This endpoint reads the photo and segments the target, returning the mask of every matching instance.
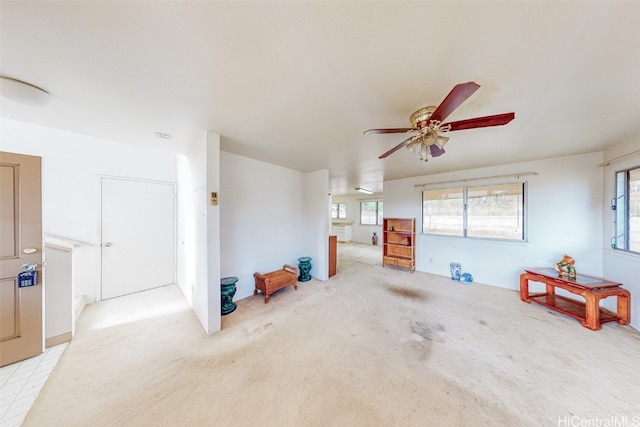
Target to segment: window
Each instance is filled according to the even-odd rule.
[[[516,240],[524,240],[524,230],[525,184],[510,184],[494,185],[471,187],[461,187],[438,190],[423,191],[423,233],[468,237],[509,239]]]
[[[523,184],[513,184],[496,186],[470,187],[467,191],[467,236],[474,237],[501,238],[523,240]]]
[[[333,203],[332,206],[332,218],[341,219],[345,219],[347,218],[346,213],[346,203]]]
[[[634,169],[618,172],[616,174],[616,198],[611,202],[611,207],[615,212],[615,235],[612,240],[612,248],[631,252],[640,253],[640,167]]]
[[[367,201],[365,202],[361,202],[361,219],[360,223],[364,225],[381,225],[383,217],[383,201]]]
[[[464,228],[463,223],[464,211],[463,188],[455,188],[451,189],[426,191],[423,192],[423,233],[429,233],[462,236]]]

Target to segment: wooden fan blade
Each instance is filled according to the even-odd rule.
[[[380,134],[400,133],[404,133],[415,130],[417,130],[413,128],[391,128],[387,129],[370,129],[364,132],[365,135]]]
[[[443,121],[447,117],[475,92],[480,86],[474,82],[456,84],[447,96],[440,104],[432,114],[429,120]]]
[[[450,125],[451,127],[450,131],[454,131],[468,129],[484,127],[498,126],[507,124],[515,118],[515,112],[507,113],[496,115],[480,117],[443,124],[442,127]]]
[[[404,147],[413,139],[419,137],[417,136],[412,136],[386,152],[380,156],[379,155],[379,159],[383,159]]]

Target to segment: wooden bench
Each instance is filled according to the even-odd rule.
[[[259,289],[264,295],[264,300],[265,304],[268,303],[269,296],[278,290],[288,286],[293,285],[295,290],[297,290],[297,279],[298,269],[288,264],[284,264],[282,269],[264,274],[254,273],[255,284],[254,295],[257,295]]]

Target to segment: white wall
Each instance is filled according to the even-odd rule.
[[[7,119],[0,117],[0,150],[42,157],[43,197],[43,223],[44,233],[92,244],[86,250],[83,265],[78,267],[75,295],[85,295],[88,303],[96,301],[100,282],[100,247],[99,180],[100,176],[112,176],[175,182],[177,177],[175,154],[169,151],[138,147],[133,145]]]
[[[604,159],[609,160],[635,153],[620,160],[612,162],[609,166],[604,167],[604,184],[603,217],[604,223],[602,239],[603,245],[603,274],[607,279],[624,284],[622,286],[631,292],[631,325],[640,331],[640,255],[627,253],[611,249],[610,243],[613,232],[614,215],[610,208],[610,200],[615,197],[615,176],[616,172],[633,168],[640,167],[640,134],[632,138],[607,149],[604,154]]]
[[[220,135],[208,132],[192,145],[187,155],[178,157],[178,178],[179,182],[178,199],[178,254],[178,284],[207,333],[211,334],[220,331],[220,207],[211,205],[211,192],[220,193]]]
[[[304,174],[304,190],[303,209],[305,221],[304,228],[304,239],[307,247],[306,253],[301,256],[310,256],[312,259],[312,268],[310,272],[311,276],[320,280],[328,280],[328,254],[329,246],[328,237],[331,231],[329,221],[327,221],[327,215],[330,211],[329,176],[328,170],[320,170]]]
[[[72,258],[74,249],[72,245],[61,246],[46,242],[46,259],[47,267],[45,280],[46,285],[45,300],[45,341],[47,348],[53,343],[67,342],[71,339],[74,331],[73,292]]]
[[[415,188],[416,184],[531,172],[538,172],[535,176],[522,177],[528,184],[528,208],[527,212],[528,242],[515,242],[440,236],[421,234],[417,235],[416,270],[450,276],[449,262],[461,262],[464,272],[472,273],[474,281],[514,289],[519,289],[519,276],[526,267],[550,267],[566,253],[575,258],[578,272],[599,276],[603,275],[602,254],[602,168],[598,166],[602,161],[602,152],[442,174],[384,182],[384,208],[386,217],[417,217],[417,231],[421,230],[421,188]],[[482,181],[473,181],[473,184],[496,183],[505,179],[489,179]],[[442,184],[440,188],[452,185],[465,185],[459,182],[452,184]]]
[[[381,225],[364,225],[360,224],[360,203],[364,201],[384,201],[382,192],[377,194],[367,195],[335,196],[332,199],[332,203],[346,203],[346,210],[347,216],[346,220],[341,220],[333,219],[332,222],[348,221],[352,226],[352,241],[357,243],[368,244],[372,244],[372,238],[374,231],[379,239],[379,245],[382,245],[382,229]],[[383,215],[387,216],[386,211]],[[384,203],[383,210],[384,212]]]
[[[198,286],[207,287],[207,302],[208,324],[204,326],[209,335],[221,329],[221,307],[220,280],[221,276],[220,247],[221,236],[220,229],[220,210],[219,205],[214,205],[211,201],[212,193],[220,194],[220,134],[207,132],[207,188],[205,199],[207,223],[207,262],[206,266],[208,278],[207,282]]]
[[[328,274],[325,270],[328,246],[323,246],[323,242],[328,239],[329,232],[326,218],[328,191],[328,172],[319,171],[308,174],[221,151],[220,225],[221,231],[221,277],[232,276],[238,277],[234,301],[254,294],[254,271],[263,273],[279,269],[285,263],[298,267],[298,257],[312,256],[312,276],[324,280]]]

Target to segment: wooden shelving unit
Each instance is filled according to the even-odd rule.
[[[415,269],[415,218],[383,218],[383,267],[387,265],[409,269],[412,273]]]

